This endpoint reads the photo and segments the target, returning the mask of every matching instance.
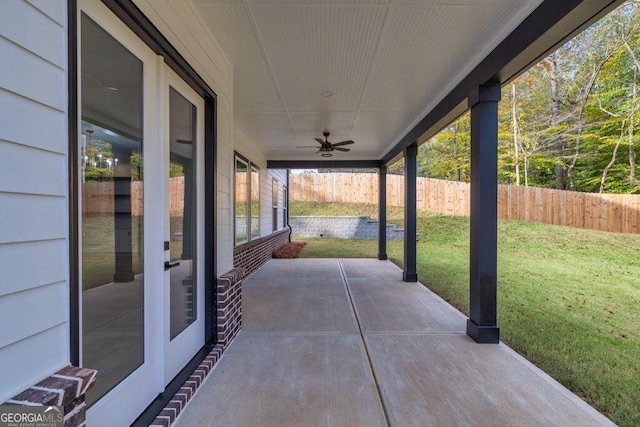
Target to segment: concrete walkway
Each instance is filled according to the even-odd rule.
[[[464,316],[420,284],[401,282],[401,270],[390,262],[360,259],[295,259],[270,261],[245,281],[243,291],[243,328],[174,425],[185,426],[480,426],[585,426],[612,425],[610,421],[505,345],[478,345],[466,336]]]

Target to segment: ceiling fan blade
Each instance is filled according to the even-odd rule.
[[[334,145],[334,150],[346,152],[350,151],[350,149],[346,148],[335,147]]]
[[[338,143],[332,144],[334,147],[339,146],[354,144],[354,141],[352,140],[347,140]]]
[[[190,140],[178,139],[174,142],[181,144],[191,145],[194,143]]]
[[[325,141],[321,140],[323,139],[317,138],[313,138],[318,142],[324,147],[325,145]]]
[[[323,150],[319,150],[314,154],[319,154],[323,152]]]
[[[319,147],[315,146],[297,146],[294,148],[316,148],[316,149]]]

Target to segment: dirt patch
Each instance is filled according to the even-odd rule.
[[[283,245],[278,248],[273,252],[272,256],[273,258],[284,259],[297,258],[300,251],[306,244],[306,242],[291,242]]]

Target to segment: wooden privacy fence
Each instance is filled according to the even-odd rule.
[[[82,209],[83,215],[89,216],[112,215],[114,212],[114,182],[89,182],[82,185]],[[184,177],[177,177],[175,178],[170,178],[170,211],[175,212],[183,210],[184,183]],[[140,216],[143,212],[143,182],[139,181],[131,181],[131,208],[132,216]]]
[[[639,233],[640,213],[640,195],[622,195],[583,193],[532,187],[505,185],[499,185],[498,194],[498,218],[515,219],[596,230],[627,233]],[[367,203],[378,204],[378,178],[376,174],[354,173],[329,173],[325,174],[291,174],[289,182],[290,200],[309,201]],[[470,216],[470,184],[465,183],[424,178],[417,178],[417,203],[418,209],[434,213],[463,216]],[[392,206],[404,206],[404,176],[387,175],[387,205]]]
[[[235,174],[235,194],[236,200],[246,200],[248,185],[247,183],[249,174],[245,172],[239,172]],[[252,184],[251,193],[251,200],[258,200],[259,194],[259,188]]]

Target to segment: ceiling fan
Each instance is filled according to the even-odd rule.
[[[299,146],[295,148],[319,148],[316,154],[320,153],[322,157],[331,157],[334,150],[346,152],[351,150],[348,148],[342,148],[341,146],[347,145],[354,144],[354,140],[348,140],[336,143],[331,143],[327,140],[330,134],[328,131],[322,133],[325,138],[324,142],[321,138],[315,138],[316,141],[321,144],[320,147],[314,146]]]

